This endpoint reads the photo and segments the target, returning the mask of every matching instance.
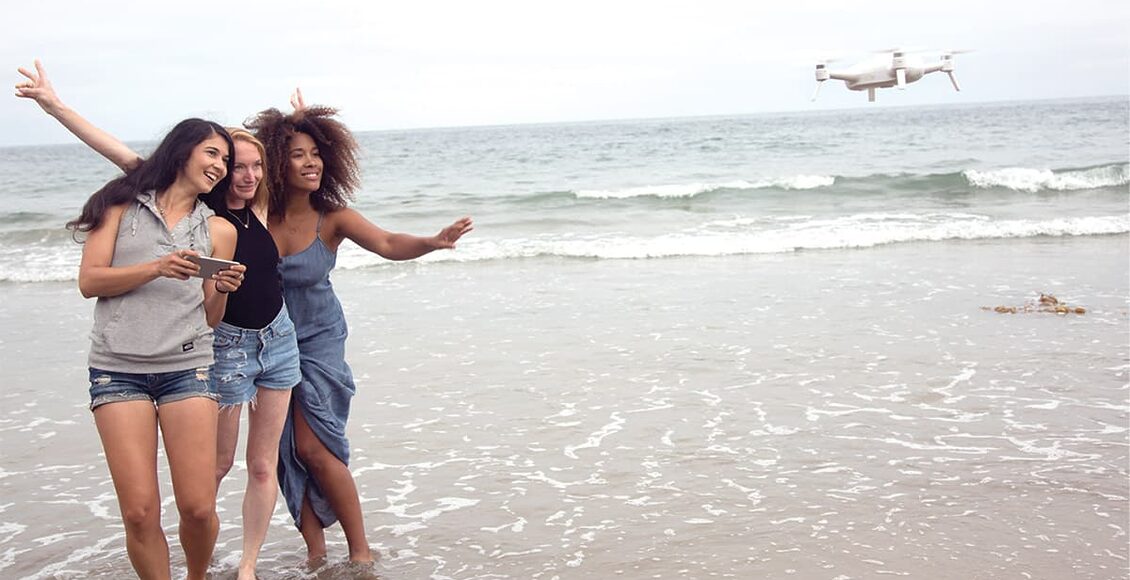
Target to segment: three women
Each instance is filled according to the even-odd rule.
[[[344,359],[345,321],[328,277],[334,265],[337,247],[345,238],[390,260],[412,259],[437,249],[449,248],[473,227],[469,218],[460,219],[435,236],[421,237],[385,231],[346,206],[358,184],[357,145],[349,131],[335,119],[332,108],[302,108],[287,116],[273,109],[260,113],[250,125],[263,143],[242,129],[229,129],[236,159],[230,188],[217,187],[207,200],[236,231],[235,259],[249,266],[243,288],[231,296],[222,322],[216,329],[215,382],[221,398],[216,486],[230,467],[237,442],[240,404],[253,401],[247,448],[249,480],[243,506],[244,542],[239,577],[251,578],[275,502],[274,465],[281,448],[280,483],[290,511],[307,544],[309,558],[316,561],[327,553],[322,529],[339,520],[345,532],[352,561],[372,561],[356,489],[349,471],[345,425],[354,388],[351,372]],[[37,60],[35,73],[19,69],[29,80],[17,85],[17,95],[31,98],[87,144],[129,172],[141,159],[118,140],[94,127],[61,103]],[[264,226],[266,190],[270,190],[270,234]],[[297,383],[294,400],[288,413],[289,388]],[[301,383],[295,368],[301,362]]]

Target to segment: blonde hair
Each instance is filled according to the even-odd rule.
[[[250,204],[252,212],[265,217],[270,199],[270,192],[268,184],[267,173],[268,162],[265,147],[254,135],[245,129],[238,127],[225,127],[233,141],[242,141],[250,143],[258,150],[263,166],[263,176],[258,185]],[[233,148],[232,155],[234,160],[235,152]]]

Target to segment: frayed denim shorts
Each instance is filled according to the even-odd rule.
[[[202,367],[188,370],[146,374],[109,371],[89,367],[91,411],[104,404],[128,401],[151,401],[157,406],[190,398],[201,397],[217,400],[218,396],[214,391],[211,378],[212,367]]]
[[[288,390],[297,385],[301,379],[297,341],[294,326],[284,305],[274,320],[262,329],[245,329],[222,322],[215,328],[213,345],[215,361],[213,378],[221,406],[239,405],[253,400],[257,387],[279,390]]]

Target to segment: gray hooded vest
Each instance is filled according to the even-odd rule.
[[[95,307],[88,366],[102,370],[142,374],[173,372],[213,365],[212,332],[206,321],[201,280],[193,277],[186,281],[160,277],[121,295],[98,298]],[[161,218],[155,203],[155,194],[151,191],[143,193],[122,213],[111,266],[126,266],[151,261],[179,249],[192,249],[203,255],[211,255],[212,249],[208,220],[214,213],[199,199],[193,210],[170,231]]]

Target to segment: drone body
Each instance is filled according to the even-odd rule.
[[[869,102],[875,102],[875,89],[894,87],[904,89],[907,84],[915,82],[930,73],[941,71],[947,73],[956,91],[961,90],[953,74],[954,68],[953,54],[965,51],[952,51],[942,53],[940,60],[935,62],[927,62],[908,56],[904,50],[895,49],[890,51],[884,51],[880,56],[843,70],[832,71],[827,68],[826,62],[818,62],[815,73],[817,84],[812,100],[816,99],[822,82],[831,79],[844,81],[847,89],[857,91],[867,90]]]

